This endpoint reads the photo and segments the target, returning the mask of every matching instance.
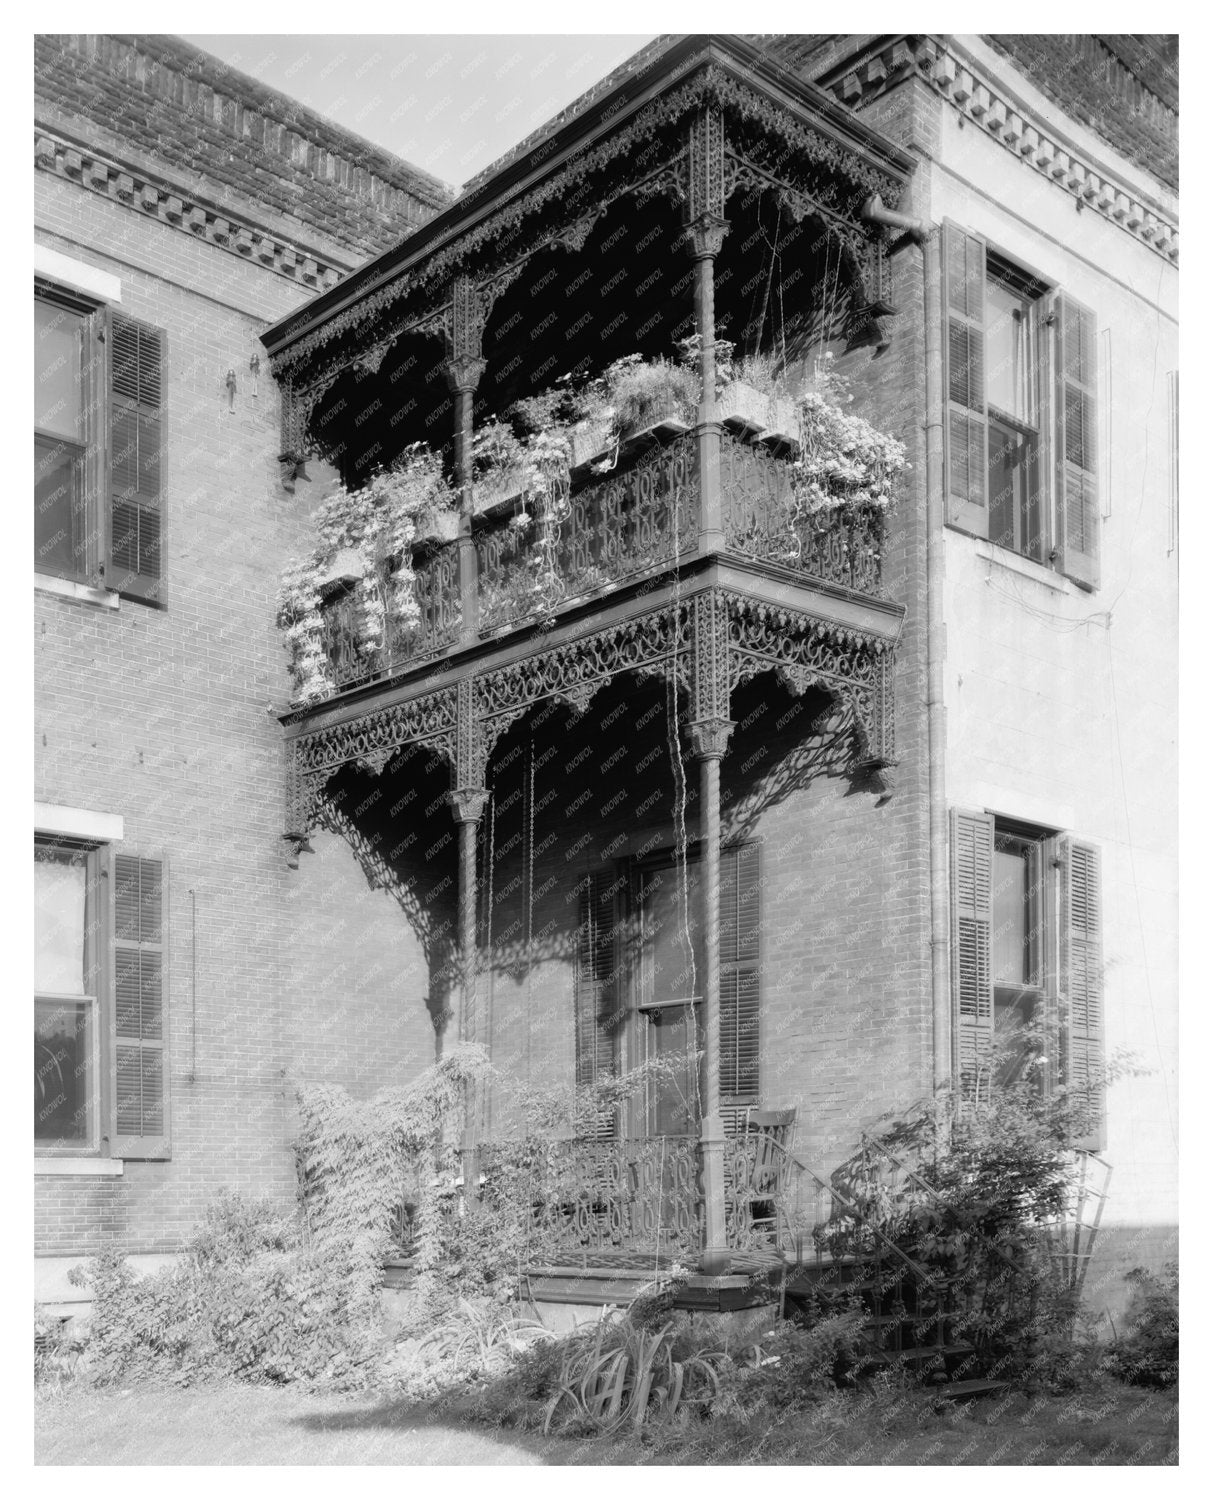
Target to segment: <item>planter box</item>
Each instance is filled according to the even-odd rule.
[[[457,511],[445,510],[431,513],[419,519],[416,526],[415,544],[432,544],[453,541],[458,533],[459,517]]]
[[[475,515],[483,515],[506,509],[512,510],[525,493],[525,482],[521,471],[507,471],[494,473],[482,481],[475,481],[473,489],[473,510]]]
[[[800,425],[796,402],[786,397],[770,401],[769,424],[758,434],[759,440],[774,445],[798,445],[800,438]]]
[[[584,420],[575,425],[569,434],[571,450],[570,468],[578,468],[606,455],[614,447],[613,424],[608,418],[595,421]]]
[[[689,420],[672,400],[665,408],[657,407],[640,424],[625,431],[622,438],[622,442],[633,443],[650,436],[658,437],[679,435],[690,430],[693,419]]]
[[[771,399],[756,388],[742,381],[734,381],[729,383],[721,393],[717,403],[721,423],[741,432],[758,432],[770,427]]]

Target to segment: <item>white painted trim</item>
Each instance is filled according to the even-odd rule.
[[[35,802],[34,813],[35,832],[54,835],[95,840],[101,842],[121,842],[124,835],[123,817],[119,815],[58,805]],[[92,1158],[39,1158],[38,1161],[95,1160]]]
[[[1074,806],[1003,783],[995,784],[984,780],[960,778],[964,785],[957,787],[957,805],[982,807],[994,816],[1032,824],[1064,833],[1072,832],[1076,825]]]
[[[982,538],[972,538],[976,555],[999,567],[1018,574],[1034,582],[1061,593],[1076,592],[1075,587],[1067,578],[1043,564]]]
[[[123,1160],[97,1157],[34,1157],[34,1176],[71,1176],[118,1177],[123,1175],[124,1165]]]
[[[34,243],[34,266],[35,274],[104,302],[121,304],[121,283],[118,277],[76,260],[42,244]]]
[[[119,597],[116,593],[82,584],[52,575],[34,574],[35,590],[78,600],[115,611],[119,609]]]

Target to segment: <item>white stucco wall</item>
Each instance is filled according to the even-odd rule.
[[[1176,1223],[1177,1101],[1177,550],[1172,533],[1168,373],[1177,369],[1177,270],[1121,228],[1091,211],[943,105],[940,160],[930,165],[930,218],[954,220],[1094,309],[1107,372],[1101,383],[1101,585],[1087,593],[1052,570],[945,527],[946,711],[945,797],[950,806],[983,808],[1089,838],[1102,848],[1107,1045],[1128,1051],[1147,1074],[1117,1083],[1110,1094],[1107,1152],[1115,1174],[1105,1222],[1127,1226]]]

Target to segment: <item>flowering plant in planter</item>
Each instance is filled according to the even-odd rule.
[[[892,503],[894,481],[908,468],[904,444],[878,429],[866,419],[844,409],[852,400],[844,379],[834,371],[827,353],[814,385],[798,394],[800,433],[799,455],[791,462],[793,502],[798,515],[847,509],[887,509]]]
[[[477,514],[512,496],[526,492],[531,481],[530,467],[524,445],[510,424],[492,416],[474,430],[472,448],[475,506]]]
[[[390,468],[379,470],[357,491],[341,486],[319,507],[315,517],[316,544],[309,555],[286,568],[277,599],[277,624],[284,634],[294,688],[293,702],[308,703],[328,696],[337,689],[325,648],[325,626],[322,609],[326,597],[335,587],[349,585],[355,604],[353,614],[356,649],[369,660],[383,644],[387,616],[406,629],[419,623],[420,614],[415,594],[411,550],[419,531],[454,509],[456,500],[443,474],[441,459],[421,443],[410,446]]]
[[[688,424],[694,421],[699,400],[699,379],[695,371],[662,358],[646,362],[639,354],[631,354],[613,363],[604,373],[607,401],[613,409],[615,426],[623,434],[652,426],[662,418],[671,417]]]

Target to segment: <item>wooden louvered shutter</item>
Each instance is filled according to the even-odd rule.
[[[164,381],[166,373],[165,334],[115,311],[109,317],[109,555],[106,584],[119,593],[153,603],[164,604],[163,569],[164,517]]]
[[[1100,865],[1097,847],[1071,839],[1062,840],[1061,958],[1064,1068],[1064,1080],[1069,1089],[1079,1091],[1086,1108],[1089,1130],[1070,1143],[1077,1149],[1100,1150],[1103,1145],[1104,1126],[1103,1031],[1103,974],[1100,909]]]
[[[991,954],[994,818],[984,813],[955,809],[951,812],[952,980],[953,994],[953,1085],[965,1103],[988,1101],[991,1078],[994,1016]]]
[[[1060,292],[1053,299],[1052,311],[1056,342],[1054,416],[1057,557],[1060,571],[1087,588],[1098,588],[1100,511],[1097,468],[1097,369],[1095,317],[1091,311]]]
[[[166,940],[166,886],[164,861],[116,853],[112,859],[113,949],[113,1007],[111,1029],[111,1156],[128,1158],[166,1158],[169,1154]]]
[[[720,851],[720,1091],[722,1112],[757,1103],[760,1095],[760,901],[761,891],[759,845],[752,844]]]
[[[947,500],[946,513],[949,522],[983,538],[989,535],[987,492],[988,463],[985,382],[985,306],[986,258],[984,242],[947,222],[943,227],[944,384],[946,395],[945,479]]]
[[[587,1086],[616,1071],[614,1024],[616,955],[615,946],[614,891],[609,875],[603,873],[586,876],[579,889],[575,1007],[575,1065],[577,1086]],[[615,1134],[614,1118],[604,1118],[593,1123],[590,1132],[602,1138]]]

